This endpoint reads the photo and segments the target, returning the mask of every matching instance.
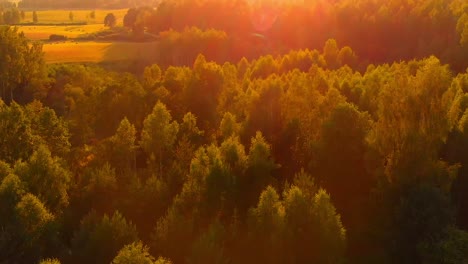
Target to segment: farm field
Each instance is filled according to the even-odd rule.
[[[135,60],[154,61],[158,59],[159,55],[157,42],[140,43],[122,42],[78,42],[69,41],[65,42],[57,42],[44,44],[43,49],[45,56],[46,63],[60,63],[83,62],[92,62],[97,63],[106,61],[130,61]]]
[[[126,9],[100,10],[94,10],[95,14],[95,18],[91,18],[90,15],[93,10],[84,9],[80,10],[37,10],[36,12],[38,19],[38,24],[64,23],[71,22],[69,18],[70,11],[73,13],[73,22],[85,22],[88,24],[103,24],[104,18],[108,13],[113,13],[117,20],[117,25],[122,24],[123,18],[128,10]],[[33,19],[32,15],[34,10],[30,10],[25,12],[25,16],[24,23],[32,23]]]
[[[90,18],[90,15],[93,10],[40,10],[36,11],[38,18],[38,24],[18,26],[20,32],[23,32],[26,37],[32,40],[39,41],[48,40],[50,35],[54,34],[66,36],[70,41],[48,43],[50,42],[45,42],[43,46],[43,51],[45,55],[45,59],[47,63],[95,62],[131,60],[151,60],[155,59],[155,53],[150,51],[155,50],[155,43],[107,42],[83,41],[75,41],[73,40],[83,35],[98,32],[108,28],[103,24],[104,18],[108,13],[113,13],[117,19],[117,26],[121,25],[127,9],[117,9],[115,10],[94,10],[95,14],[95,19]],[[60,25],[58,24],[71,22],[69,16],[69,12],[73,12],[73,22],[77,23],[86,21],[86,25]],[[25,15],[24,23],[28,23],[32,22],[32,11],[26,11]],[[149,51],[143,54],[142,50]]]
[[[83,34],[87,34],[95,32],[102,30],[106,28],[103,24],[91,24],[89,25],[80,25],[58,26],[42,26],[38,25],[28,26],[19,26],[19,31],[22,31],[26,37],[32,40],[47,40],[51,34],[56,34],[65,36],[69,38],[76,38]]]
[[[154,59],[155,55],[150,51],[155,49],[155,43],[138,43],[116,42],[98,42],[92,41],[80,42],[72,41],[82,35],[101,31],[107,28],[103,23],[105,16],[109,13],[113,13],[117,19],[117,25],[122,25],[122,21],[128,9],[118,9],[114,10],[95,10],[95,19],[90,18],[90,15],[93,10],[42,10],[36,11],[38,18],[38,25],[30,25],[18,26],[19,29],[28,39],[40,41],[49,39],[49,36],[53,34],[65,36],[71,40],[63,42],[44,43],[43,50],[45,57],[46,63],[94,62],[114,61],[144,59]],[[47,25],[50,24],[58,24],[71,22],[69,19],[69,12],[73,12],[73,23],[86,22],[86,25]],[[32,22],[32,11],[26,11],[26,16],[23,22],[27,23]]]

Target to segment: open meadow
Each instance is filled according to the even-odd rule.
[[[105,16],[109,13],[113,13],[117,20],[117,25],[122,24],[123,19],[128,9],[121,9],[99,10],[92,10],[80,9],[78,10],[37,10],[36,12],[38,20],[38,24],[54,24],[74,22],[85,22],[88,24],[103,24]],[[25,13],[25,19],[22,21],[25,23],[33,23],[33,10],[26,10]],[[70,20],[70,11],[73,15],[73,21]],[[94,18],[92,18],[91,12],[94,12]]]
[[[29,39],[37,41],[47,41],[52,34],[66,36],[69,40],[61,42],[44,42],[43,49],[47,63],[57,63],[90,62],[97,63],[109,61],[117,61],[138,60],[153,61],[157,58],[156,53],[156,43],[113,42],[79,41],[75,40],[86,35],[96,33],[108,29],[103,23],[105,16],[109,13],[113,13],[117,20],[117,26],[121,26],[127,9],[118,9],[116,10],[43,10],[36,11],[38,18],[38,23],[34,25],[26,25],[18,26],[19,30]],[[25,16],[24,23],[32,23],[32,11],[26,11]],[[73,14],[73,21],[70,20],[69,15],[71,11]],[[66,24],[68,23],[77,23],[77,25]],[[94,12],[94,19],[90,14]]]
[[[46,63],[61,63],[84,62],[91,62],[95,63],[115,61],[156,61],[159,56],[157,42],[138,43],[128,42],[92,42],[94,41],[78,42],[69,41],[65,42],[44,43],[43,49],[45,56]]]
[[[119,9],[115,10],[44,10],[36,11],[38,18],[37,24],[29,25],[33,22],[32,15],[33,11],[26,11],[23,23],[28,24],[18,26],[20,30],[30,39],[35,40],[46,40],[53,34],[66,36],[68,38],[76,38],[82,35],[98,32],[106,28],[103,23],[104,21],[104,17],[109,13],[113,13],[116,18],[116,25],[118,26],[122,25],[123,18],[127,10],[125,9]],[[73,21],[71,21],[69,17],[71,11],[73,14]],[[94,18],[91,18],[91,13],[94,12]],[[71,23],[76,23],[76,25],[72,25]]]
[[[89,25],[72,25],[56,26],[58,25],[50,26],[33,25],[29,26],[19,26],[20,31],[24,33],[26,37],[32,40],[45,40],[49,39],[49,36],[53,34],[66,36],[68,38],[76,38],[86,34],[94,33],[103,30],[107,28],[102,24],[91,24]]]

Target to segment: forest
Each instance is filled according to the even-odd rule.
[[[16,26],[0,25],[0,263],[115,263],[171,264],[186,263],[389,263],[468,264],[468,2],[461,0],[317,0],[292,1],[164,0],[139,7],[130,6],[122,24],[136,37],[150,34],[158,37],[160,57],[156,63],[146,65],[142,62],[96,63],[46,63],[41,43],[27,38]]]

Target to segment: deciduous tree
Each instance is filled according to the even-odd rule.
[[[162,176],[164,158],[170,155],[172,147],[175,141],[179,128],[177,121],[172,121],[172,117],[164,104],[158,101],[154,107],[152,113],[147,116],[144,121],[141,137],[141,145],[149,157],[150,164],[157,165],[159,175]]]
[[[113,28],[116,24],[116,18],[114,14],[113,13],[109,13],[105,16],[104,21],[104,25],[110,27],[108,28]]]

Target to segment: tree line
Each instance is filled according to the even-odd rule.
[[[196,27],[203,31],[212,29],[222,31],[229,37],[231,45],[224,47],[233,51],[228,55],[233,57],[233,62],[255,51],[250,60],[266,54],[282,55],[292,49],[320,49],[327,39],[335,39],[344,45],[352,47],[365,65],[370,64],[392,63],[402,60],[420,59],[434,54],[444,63],[448,63],[455,72],[463,72],[468,65],[468,6],[465,0],[398,1],[346,0],[331,1],[327,0],[299,1],[252,1],[239,0],[233,1],[213,0],[191,1],[163,0],[155,6],[130,7],[124,19],[124,25],[139,33],[146,31],[155,34],[170,31],[182,32],[188,28]]]

